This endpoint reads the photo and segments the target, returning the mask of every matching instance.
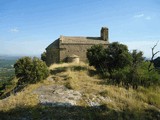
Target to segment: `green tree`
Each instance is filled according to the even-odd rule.
[[[46,78],[49,74],[49,72],[48,68],[44,62],[39,59],[35,57],[33,59],[29,57],[24,57],[22,58],[21,58],[14,64],[15,72],[16,77],[19,78],[18,84],[19,84],[23,85],[21,84],[31,83],[35,83]]]
[[[89,65],[94,66],[98,72],[99,71],[101,73],[109,73],[109,83],[113,83],[111,84],[126,86],[124,87],[128,88],[132,85],[133,89],[137,89],[139,85],[140,86],[144,86],[147,87],[151,85],[156,85],[160,83],[160,76],[157,72],[157,71],[153,69],[155,67],[154,66],[149,64],[151,63],[149,62],[144,61],[143,52],[135,50],[134,50],[130,53],[128,50],[127,46],[119,43],[118,42],[114,42],[110,44],[109,44],[107,48],[105,48],[101,45],[95,45],[91,47],[91,48],[87,50],[87,57],[89,61]],[[149,68],[153,70],[152,71],[148,71],[148,67],[149,65],[150,67]]]
[[[93,66],[97,69],[96,70],[101,72],[102,71],[108,71],[111,77],[114,70],[116,70],[121,69],[130,64],[131,60],[131,55],[129,53],[128,49],[126,45],[120,44],[118,42],[114,42],[110,44],[109,45],[107,48],[105,48],[101,45],[95,45],[91,47],[91,48],[87,50],[87,57],[89,61],[89,65]]]
[[[94,66],[95,67],[97,71],[99,71],[103,72],[105,69],[104,65],[105,57],[106,56],[105,53],[105,49],[102,45],[98,44],[100,45],[94,45],[89,49],[87,51],[87,56],[89,63],[90,66]]]
[[[126,45],[118,43],[119,42],[114,42],[110,44],[109,44],[108,48],[106,50],[105,64],[109,73],[110,73],[111,76],[113,72],[115,70],[121,69],[125,67],[131,63],[131,56],[128,50],[128,47]]]
[[[148,62],[144,61],[146,62],[143,62],[141,66],[138,70],[138,71],[141,76],[141,84],[139,85],[146,87],[153,85],[159,85],[160,83],[160,74],[155,70],[153,65],[151,65],[150,69],[151,67],[152,71],[148,71],[148,67],[150,64],[149,60]]]
[[[46,62],[46,52],[43,52],[41,55],[41,60],[45,62]]]
[[[155,68],[159,69],[160,67],[160,57],[157,57],[157,58],[153,60],[153,61]]]
[[[144,60],[143,53],[144,52],[140,51],[138,52],[137,50],[133,50],[131,54],[132,58],[130,69],[129,73],[129,77],[128,78],[130,79],[129,82],[130,80],[129,84],[132,85],[133,88],[135,89],[139,88],[138,87],[141,83],[142,74],[143,74],[140,70],[141,68],[139,67],[141,67]]]
[[[143,53],[144,52],[140,51],[138,52],[137,50],[133,50],[131,54],[132,58],[132,65],[131,63],[132,68],[136,69],[139,65],[140,67],[140,63],[141,65],[144,60]]]

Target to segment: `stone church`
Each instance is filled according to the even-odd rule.
[[[87,49],[92,48],[90,47],[96,44],[102,44],[103,46],[107,46],[109,44],[108,35],[108,28],[104,27],[102,27],[100,33],[100,37],[83,37],[65,36],[59,36],[61,37],[57,39],[46,48],[46,61],[47,65],[50,65],[54,63],[65,62],[67,62],[68,57],[72,56],[76,56],[77,57],[82,61],[84,62],[88,60],[87,59],[86,55]]]

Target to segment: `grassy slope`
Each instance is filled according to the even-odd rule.
[[[137,90],[130,89],[128,90],[124,89],[126,88],[109,85],[107,85],[104,79],[99,78],[99,76],[95,74],[95,69],[87,65],[82,63],[77,65],[73,64],[55,64],[50,67],[52,80],[47,79],[39,83],[27,86],[24,90],[20,92],[15,95],[12,95],[8,98],[4,100],[0,100],[0,114],[1,118],[8,119],[15,119],[20,118],[21,120],[24,116],[26,118],[43,119],[92,119],[134,119],[160,119],[160,87],[148,88],[149,89],[144,88],[140,88]],[[82,96],[82,100],[79,101],[77,106],[74,106],[70,108],[62,107],[57,107],[55,108],[51,107],[47,107],[39,105],[38,96],[34,95],[32,91],[40,86],[45,85],[50,85],[53,84],[65,85],[67,88],[80,91],[83,95]],[[111,101],[99,101],[101,107],[89,107],[86,100],[91,99],[89,100],[95,99],[95,95],[97,97],[101,96],[106,97]]]

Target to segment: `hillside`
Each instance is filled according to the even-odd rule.
[[[14,71],[13,64],[15,63],[16,59],[12,58],[14,59],[8,58],[6,60],[5,56],[2,60],[1,58],[2,58],[0,55],[0,82],[4,81],[5,83],[6,80],[10,80],[14,75]]]
[[[2,100],[0,100],[0,119],[4,120],[8,119],[15,120],[30,120],[34,119],[43,120],[56,120],[54,119],[61,120],[108,120],[119,119],[134,120],[138,119],[143,120],[156,120],[160,119],[160,90],[159,86],[155,87],[146,88],[140,87],[136,90],[130,89],[128,90],[122,87],[107,84],[107,80],[100,76],[96,73],[95,69],[83,63],[78,64],[55,64],[50,67],[50,75],[47,79],[40,82],[36,84],[29,85],[20,92],[13,94],[9,97]]]

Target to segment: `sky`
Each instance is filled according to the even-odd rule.
[[[127,44],[130,51],[134,49],[143,51],[145,57],[151,57],[151,49],[160,39],[160,0],[0,0],[0,55],[6,55],[19,56],[17,55],[39,56],[44,51],[47,46],[55,40],[61,35],[68,36],[87,36],[96,37],[100,36],[100,31],[101,27],[109,27],[109,43],[117,41],[123,44]],[[155,52],[160,50],[160,41],[155,49]],[[158,53],[157,56],[160,56]]]

